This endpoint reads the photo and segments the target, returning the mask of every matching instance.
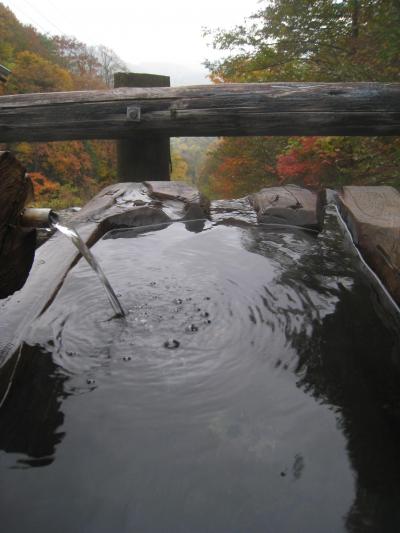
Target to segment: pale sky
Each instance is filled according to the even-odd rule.
[[[207,58],[214,59],[216,53],[208,46],[202,35],[202,27],[215,28],[219,27],[228,29],[237,24],[242,23],[247,16],[255,12],[260,7],[257,0],[142,0],[138,1],[116,0],[0,0],[12,10],[21,22],[32,25],[42,32],[71,35],[90,45],[102,44],[111,48],[129,65],[147,65],[153,63],[170,63],[183,66],[197,72],[203,72],[202,62]],[[168,74],[159,70],[158,74]]]

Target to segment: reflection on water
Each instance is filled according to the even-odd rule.
[[[56,299],[34,326],[25,343],[14,387],[0,413],[1,513],[5,531],[167,532],[397,531],[400,526],[399,460],[400,438],[399,328],[396,317],[384,309],[384,302],[361,270],[352,249],[344,242],[335,218],[329,219],[323,235],[274,227],[192,226],[176,223],[149,230],[113,230],[95,248],[127,313],[126,321],[107,319],[104,299],[84,262],[80,262],[68,276]]]
[[[50,465],[53,461],[56,448],[65,434],[60,429],[64,421],[64,416],[61,410],[62,401],[66,398],[63,388],[63,384],[67,379],[54,363],[47,353],[39,349],[24,345],[22,349],[16,378],[8,396],[6,405],[0,411],[0,449],[11,454],[16,454],[15,468]]]

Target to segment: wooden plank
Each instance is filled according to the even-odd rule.
[[[368,263],[384,283],[396,302],[400,305],[400,193],[391,186],[345,186],[339,198],[342,214],[351,232],[355,242]]]
[[[150,138],[124,139],[119,140],[117,144],[118,177],[120,181],[131,181],[136,182],[148,179],[157,180],[170,180],[170,141],[168,137],[155,135]],[[125,87],[170,87],[170,77],[150,74],[128,73],[121,72],[114,74],[114,88]],[[157,157],[153,156],[157,153]]]
[[[43,141],[91,138],[112,139],[141,138],[157,135],[165,136],[272,135],[400,135],[400,83],[345,83],[337,84],[315,83],[267,83],[263,84],[226,84],[171,88],[127,88],[104,91],[92,91],[4,96],[0,98],[0,142],[23,141]],[[128,106],[140,108],[140,120],[132,120],[127,116]]]
[[[8,152],[0,152],[0,299],[5,298],[22,287],[29,273],[34,258],[36,239],[35,231],[19,228],[19,221],[20,215],[26,203],[32,197],[32,183],[26,175],[25,169],[16,158]]]

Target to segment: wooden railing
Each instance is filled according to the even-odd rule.
[[[83,139],[118,139],[148,136],[235,136],[258,135],[400,135],[400,84],[376,83],[256,83],[252,84],[226,84],[183,87],[141,88],[122,88],[103,91],[92,91],[0,96],[0,142],[25,141],[45,141]]]
[[[115,75],[116,88],[108,90],[13,95],[0,97],[0,143],[20,141],[49,141],[95,139],[118,139],[118,174],[121,181],[141,181],[147,179],[169,179],[169,138],[176,136],[335,135],[400,135],[400,83],[267,83],[210,85],[170,88],[169,77],[145,74],[119,73]]]

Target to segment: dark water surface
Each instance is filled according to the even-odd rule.
[[[2,533],[237,532],[400,532],[400,428],[399,331],[395,316],[384,309],[385,298],[373,288],[332,215],[324,235],[278,227],[216,226],[177,223],[148,230],[120,230],[111,232],[93,248],[127,312],[127,319],[112,319],[106,297],[86,262],[80,261],[68,276],[56,299],[33,327],[24,345],[14,385],[0,413],[0,506]]]

